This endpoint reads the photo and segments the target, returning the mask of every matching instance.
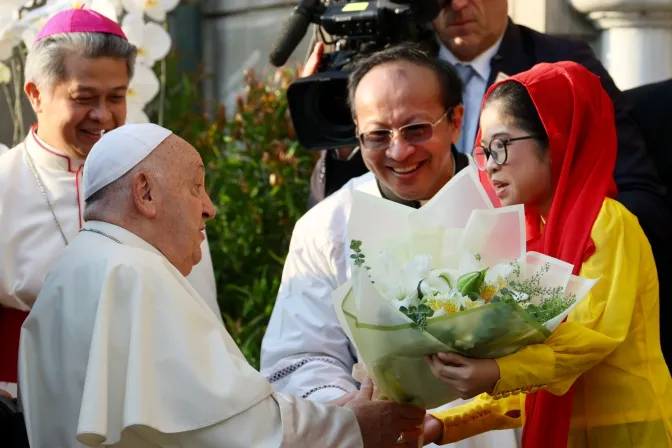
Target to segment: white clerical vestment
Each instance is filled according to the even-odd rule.
[[[339,190],[311,209],[297,222],[293,232],[276,303],[262,343],[261,371],[273,385],[275,390],[289,393],[316,401],[330,401],[356,388],[351,369],[359,361],[356,349],[341,326],[335,313],[331,293],[350,278],[348,238],[346,232],[354,191],[359,190],[380,197],[381,194],[373,173],[367,173],[362,176],[351,180]],[[454,448],[511,448],[519,446],[514,429],[485,433],[448,446]],[[443,409],[463,404],[461,399],[440,408]],[[477,169],[469,156],[469,166],[463,169]]]
[[[192,448],[363,447],[360,430],[354,413],[346,408],[321,404],[274,392],[267,379],[250,366],[216,315],[193,287],[158,250],[131,232],[109,223],[88,221],[81,232],[59,256],[22,328],[19,359],[20,387],[31,448],[110,446],[118,448],[171,447],[183,446]]]

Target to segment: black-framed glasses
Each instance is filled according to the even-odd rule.
[[[517,141],[538,138],[537,134],[505,139],[497,138],[491,140],[487,148],[481,145],[476,145],[472,151],[472,156],[479,170],[485,171],[488,159],[492,157],[493,161],[500,166],[505,164],[508,158],[508,151],[507,146],[511,143]]]
[[[400,135],[408,144],[416,144],[432,139],[434,127],[447,117],[451,110],[449,108],[439,119],[434,122],[428,122],[412,123],[396,129],[377,129],[372,131],[360,133],[358,137],[362,148],[374,151],[387,149],[396,135]]]

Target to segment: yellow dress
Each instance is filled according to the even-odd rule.
[[[602,277],[589,294],[543,344],[529,346],[516,353],[496,360],[500,370],[500,378],[492,394],[482,394],[470,403],[433,415],[444,423],[443,444],[454,442],[486,431],[520,427],[524,422],[525,395],[543,388],[556,395],[563,395],[575,383],[568,447],[672,447],[672,377],[661,353],[659,331],[658,280],[650,245],[634,215],[614,200],[606,199],[591,232],[597,250],[581,267],[580,275],[589,278]]]

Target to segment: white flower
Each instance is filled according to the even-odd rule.
[[[93,0],[89,3],[84,2],[84,0],[74,0],[74,2],[82,2],[86,3],[87,7],[105,16],[111,20],[117,23],[119,22],[119,16],[122,14],[123,10],[121,3],[121,0]]]
[[[395,269],[393,262],[388,262],[384,274],[375,276],[374,281],[379,290],[389,299],[398,301],[395,306],[417,306],[420,302],[418,298],[418,283],[429,275],[431,267],[431,257],[427,255],[421,255],[415,257],[400,267]]]
[[[26,12],[22,16],[19,20],[15,21],[12,26],[12,33],[21,39],[27,48],[31,48],[40,30],[48,21],[51,17],[60,12],[71,8],[73,3],[69,0],[50,0],[45,5]]]
[[[430,272],[429,276],[422,281],[420,285],[420,289],[423,295],[438,293],[446,293],[456,286],[456,277],[452,271],[445,269],[435,269]]]
[[[121,0],[124,8],[128,12],[142,17],[145,14],[157,22],[164,22],[166,18],[166,13],[171,11],[179,4],[179,0]]]
[[[135,72],[133,77],[129,84],[127,95],[127,112],[126,123],[137,123],[150,122],[144,111],[145,106],[152,101],[159,91],[160,84],[158,79],[155,74],[151,69],[138,64],[135,68]]]
[[[9,59],[12,55],[14,47],[20,42],[20,33],[17,32],[16,27],[16,23],[18,16],[18,11],[12,8],[12,5],[4,5],[0,2],[0,62]]]
[[[134,123],[149,123],[150,121],[148,115],[144,112],[143,108],[136,105],[129,104],[127,110],[126,120],[125,124]]]
[[[167,31],[161,26],[153,22],[144,23],[142,17],[131,13],[124,16],[122,23],[122,28],[129,41],[138,48],[138,54],[137,59],[138,63],[152,68],[156,62],[166,57],[171,47],[171,38]]]
[[[7,84],[11,81],[12,75],[10,68],[6,65],[0,62],[0,84]]]
[[[16,10],[22,7],[28,5],[26,4],[31,3],[31,0],[0,0],[0,9],[12,9]]]

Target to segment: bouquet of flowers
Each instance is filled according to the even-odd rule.
[[[596,281],[572,275],[573,265],[535,252],[527,252],[523,205],[494,209],[473,170],[466,169],[453,178],[432,200],[417,210],[361,192],[356,192],[348,227],[352,262],[351,279],[333,294],[336,311],[341,323],[355,345],[366,368],[384,398],[429,409],[437,408],[456,399],[458,395],[434,378],[423,357],[439,352],[454,352],[471,358],[498,358],[515,352],[528,345],[542,343],[588,293]]]

